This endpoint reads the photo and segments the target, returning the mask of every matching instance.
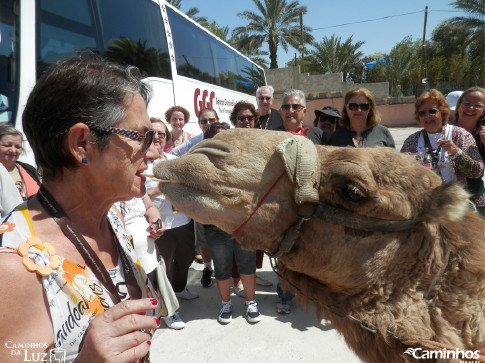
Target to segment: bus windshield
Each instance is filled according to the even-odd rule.
[[[18,54],[18,1],[8,0],[2,0],[0,3],[0,122],[8,122],[12,120],[15,115],[13,115],[13,110],[16,110],[15,102],[17,98],[16,95],[18,91],[17,87],[18,81],[16,69],[17,69],[16,54]]]

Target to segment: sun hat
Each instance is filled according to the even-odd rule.
[[[461,95],[462,95],[463,91],[453,91],[447,94],[446,98],[449,105],[450,110],[454,111],[458,100]]]
[[[341,116],[339,112],[336,107],[330,106],[326,106],[319,110],[318,109],[314,111],[316,117],[318,117],[323,113],[332,117],[340,118]]]

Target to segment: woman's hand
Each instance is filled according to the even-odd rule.
[[[147,354],[149,350],[152,338],[149,330],[158,328],[160,324],[160,320],[154,317],[143,315],[147,312],[154,309],[158,306],[158,301],[155,299],[129,300],[121,302],[94,318],[90,323],[80,353],[74,362],[88,362],[92,363],[103,362],[111,362],[128,363],[137,362]]]
[[[442,150],[446,152],[451,156],[456,154],[459,150],[459,148],[454,144],[455,143],[451,140],[442,139],[437,142],[438,145],[441,145]]]
[[[154,240],[155,240],[161,237],[165,231],[165,226],[163,222],[160,218],[149,221],[150,225],[149,237]]]

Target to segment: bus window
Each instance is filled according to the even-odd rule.
[[[216,80],[216,84],[228,89],[236,90],[237,67],[235,53],[234,51],[215,39],[211,39],[211,46],[214,56]]]
[[[40,0],[38,10],[38,21],[37,41],[38,75],[44,66],[63,58],[73,56],[85,49],[89,49],[119,63],[136,65],[147,76],[159,77],[171,79],[171,72],[169,60],[167,43],[159,6],[150,0],[126,0],[121,2],[116,0]]]
[[[188,21],[169,7],[166,7],[171,30],[173,38],[174,48],[176,59],[177,74],[213,84],[216,84],[216,76],[214,66],[213,57],[210,46],[210,37],[207,33]]]
[[[16,54],[18,54],[18,10],[19,2],[11,0],[0,1],[0,122],[8,122],[13,119],[12,110],[16,110],[16,99],[18,80],[16,74],[17,67]]]
[[[255,95],[257,88],[266,84],[265,81],[264,71],[259,68],[255,66],[245,58],[239,57],[237,60],[237,74],[236,85],[238,91],[250,94]]]

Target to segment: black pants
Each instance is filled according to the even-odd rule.
[[[195,254],[194,251],[195,241],[193,220],[191,222],[185,225],[172,229],[168,229],[160,238],[155,241],[158,249],[165,262],[167,276],[175,292],[182,292],[186,287],[188,275],[188,271],[194,259]]]

